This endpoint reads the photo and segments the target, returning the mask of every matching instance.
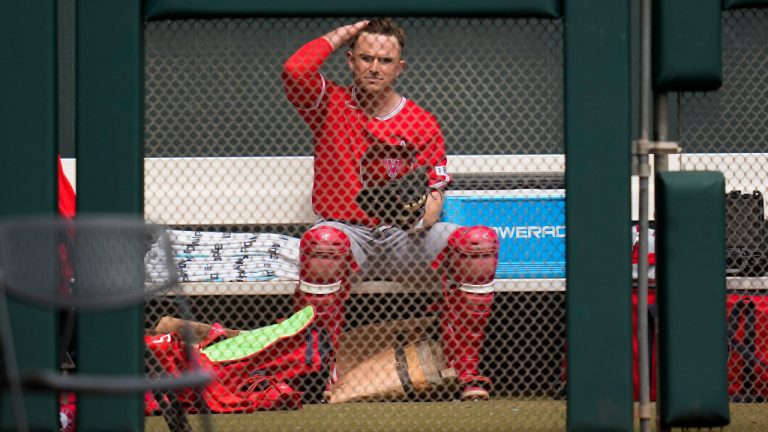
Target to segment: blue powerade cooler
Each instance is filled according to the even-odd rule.
[[[500,240],[499,262],[496,277],[501,279],[524,278],[565,278],[565,197],[561,194],[542,195],[496,196],[446,196],[442,217],[443,221],[455,223],[463,226],[484,225],[495,230]]]

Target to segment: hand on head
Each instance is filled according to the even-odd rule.
[[[352,24],[339,27],[323,36],[332,46],[334,50],[336,50],[343,46],[348,42],[364,28],[368,24],[369,20],[363,20]]]

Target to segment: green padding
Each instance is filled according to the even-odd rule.
[[[313,320],[315,314],[313,306],[307,306],[282,322],[241,334],[235,337],[223,340],[208,347],[202,351],[211,361],[228,361],[246,357],[263,349],[280,339],[293,336],[301,331]]]
[[[143,207],[143,28],[141,2],[134,0],[78,0],[76,6],[76,130],[78,215],[109,213],[141,215]],[[78,373],[144,376],[144,348],[143,337],[144,323],[143,304],[112,312],[80,314],[77,329]],[[143,409],[144,405],[143,395],[83,395],[78,395],[77,419],[78,431],[111,431],[142,430],[144,423]],[[137,283],[142,284],[142,275],[138,275]]]
[[[49,0],[26,0],[0,2],[0,65],[0,122],[2,155],[0,161],[0,218],[25,214],[54,215],[56,210],[56,145],[58,141],[57,112],[56,2]],[[46,368],[54,370],[58,367],[58,347],[56,341],[58,316],[49,310],[44,310],[11,300],[8,306],[17,359],[20,369]],[[58,430],[58,416],[57,397],[53,392],[26,393],[25,402],[30,430]],[[15,430],[12,425],[13,417],[10,412],[10,400],[4,386],[0,385],[0,430]],[[0,375],[5,372],[0,364]]]
[[[349,16],[378,16],[382,15],[397,16],[475,15],[496,16],[522,16],[560,18],[562,0],[479,0],[468,2],[457,0],[391,0],[385,4],[355,0],[335,0],[327,2],[312,0],[297,0],[291,1],[273,0],[145,0],[145,20],[189,18],[206,18],[228,16],[332,16],[336,15]]]
[[[632,431],[631,286],[630,199],[631,158],[629,144],[631,136],[630,0],[573,0],[565,2],[565,150],[568,169],[566,170],[567,266],[566,308],[568,343],[568,388],[567,431]]]
[[[744,8],[763,8],[768,7],[768,0],[723,0],[723,9],[725,10],[729,9]]]
[[[727,391],[727,338],[725,294],[725,190],[723,174],[717,172],[665,172],[658,175],[656,182],[656,196],[657,224],[656,239],[659,322],[659,377],[662,423],[670,427],[719,427],[729,424],[729,403]]]
[[[714,90],[720,87],[722,83],[721,50],[721,0],[653,0],[653,83],[657,91],[701,91]]]

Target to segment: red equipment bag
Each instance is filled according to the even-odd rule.
[[[211,370],[215,377],[202,393],[205,404],[212,412],[225,413],[302,408],[302,401],[313,402],[320,399],[328,379],[333,355],[330,339],[326,331],[312,325],[316,317],[314,307],[308,306],[280,323],[251,331],[245,331],[234,337],[227,338],[222,326],[214,324],[205,340],[196,349],[201,367]],[[185,369],[188,363],[182,342],[176,332],[152,337],[147,335],[144,340],[166,372],[173,374]],[[175,393],[183,407],[189,411],[196,411],[195,396],[193,390],[183,390]],[[147,413],[153,407],[150,401],[147,407]],[[293,389],[301,387],[302,393]]]
[[[768,398],[768,297],[764,296],[732,294],[727,296],[729,351],[728,366],[729,394],[733,402],[765,402]]]
[[[655,290],[648,290],[648,346],[651,352],[650,369],[650,401],[656,401],[656,382],[657,360],[657,351],[655,341],[655,330],[656,308],[655,302],[656,296]],[[635,290],[632,294],[633,304],[632,316],[633,322],[633,387],[633,396],[635,401],[639,401],[639,346],[637,334],[638,324],[637,310],[638,296]]]
[[[261,375],[254,375],[241,382],[239,388],[233,389],[215,381],[206,388],[204,394],[204,399],[207,406],[212,412],[221,413],[248,413],[257,411],[276,410],[294,410],[302,408],[301,394],[283,381],[272,377]]]
[[[145,334],[145,344],[151,355],[148,355],[147,367],[150,369],[150,373],[154,373],[159,369],[170,375],[178,375],[189,369],[192,363],[188,356],[185,344],[176,332],[151,336]],[[170,395],[159,392],[154,394],[150,391],[145,392],[145,415],[152,415],[162,412],[163,406],[167,406],[172,402],[178,402],[185,411],[196,412],[198,407],[196,393],[193,389],[178,389]],[[196,355],[195,362],[201,367],[201,359]]]
[[[234,410],[220,412],[233,412],[242,410],[231,404],[232,393],[237,394],[254,388],[267,393],[286,395],[286,388],[280,382],[292,387],[301,389],[304,402],[320,402],[330,375],[330,369],[333,359],[333,349],[328,332],[313,325],[316,317],[314,306],[307,306],[280,323],[248,332],[242,332],[235,337],[222,339],[224,334],[211,336],[200,346],[203,362],[214,371],[214,384],[209,386],[204,393],[208,405],[217,404],[217,409]],[[287,400],[268,404],[265,399],[258,399],[270,407],[287,403],[290,408],[296,403]],[[212,327],[211,333],[217,331]],[[211,339],[215,342],[208,344]]]
[[[59,155],[58,160],[57,178],[58,180],[58,211],[61,216],[67,218],[73,218],[76,213],[76,194],[64,171],[62,164],[61,158]]]
[[[77,431],[75,422],[76,418],[76,397],[75,393],[68,393],[61,393],[59,397],[59,432],[73,432]]]

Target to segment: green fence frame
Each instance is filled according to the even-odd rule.
[[[392,15],[448,15],[547,16],[556,19],[562,11],[566,23],[565,60],[565,134],[567,169],[566,179],[567,187],[566,212],[569,234],[567,239],[568,395],[568,430],[632,430],[631,338],[630,201],[631,80],[630,71],[630,2],[626,0],[538,1],[521,0],[464,2],[454,1],[412,3],[405,0],[388,3],[386,13]],[[241,15],[367,15],[381,11],[349,0],[340,0],[319,4],[307,1],[290,2],[226,0],[214,4],[200,0],[146,0],[145,7],[147,19]]]
[[[629,0],[521,0],[495,1],[489,0],[467,4],[457,1],[421,3],[418,9],[410,9],[407,1],[397,1],[388,14],[429,15],[563,16],[566,21],[565,62],[565,134],[567,162],[568,278],[567,296],[569,373],[568,430],[632,430],[631,378],[630,224],[629,184],[630,174],[630,97]],[[77,6],[77,98],[78,208],[81,213],[142,213],[143,83],[142,4],[131,0],[79,0]],[[81,367],[90,372],[131,372],[140,370],[142,363],[139,354],[126,359],[106,359],[104,346],[109,340],[140,341],[141,311],[133,308],[120,317],[86,316],[80,320]],[[128,403],[123,399],[103,398],[99,400],[85,399],[80,406],[82,430],[139,429],[144,425],[139,397]],[[356,2],[339,0],[319,10],[315,2],[295,2],[289,5],[296,10],[274,9],[278,2],[249,2],[251,15],[369,15],[374,11]],[[46,175],[53,185],[55,109],[50,110],[50,142],[39,146],[36,154],[18,154],[37,163],[44,159],[47,174],[35,179],[35,191],[46,190],[46,206],[34,207],[35,212],[52,212],[54,199],[52,186],[37,185]],[[161,18],[159,5],[203,4],[202,0],[146,2],[145,11],[158,13],[151,18]],[[55,69],[50,66],[46,96],[55,101]],[[45,36],[54,59],[53,30]],[[205,12],[217,16],[229,14],[232,10]],[[224,5],[246,4],[232,0],[219,2]],[[23,209],[27,205],[18,203],[6,208]],[[4,175],[20,172],[18,162],[15,168]],[[28,113],[27,120],[42,117]],[[19,27],[7,29],[23,33]]]
[[[453,0],[446,1],[436,0],[423,0],[416,2],[409,0],[391,0],[385,5],[355,0],[333,0],[325,2],[310,0],[283,1],[279,0],[220,0],[213,2],[206,0],[145,0],[145,16],[146,20],[186,18],[200,18],[244,16],[376,16],[383,14],[394,16],[421,16],[470,15],[544,17],[555,18],[560,17],[562,7],[561,0],[478,0],[470,3]]]
[[[731,9],[744,8],[768,8],[768,0],[723,0],[722,4],[723,10]]]

